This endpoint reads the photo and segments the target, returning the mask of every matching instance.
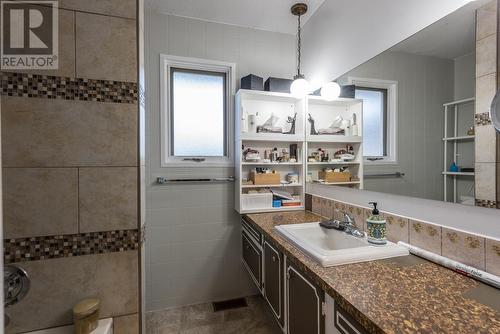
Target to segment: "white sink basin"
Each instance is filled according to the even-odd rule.
[[[387,245],[375,245],[369,244],[366,238],[357,238],[344,232],[332,229],[326,229],[322,227],[317,223],[310,223],[274,226],[277,232],[278,232],[291,243],[325,267],[375,260],[408,255],[409,253],[406,248],[387,241]]]

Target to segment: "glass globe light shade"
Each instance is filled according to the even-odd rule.
[[[304,97],[308,94],[310,90],[310,86],[308,81],[302,77],[300,77],[295,79],[292,83],[290,87],[290,91],[293,96],[300,98]]]
[[[321,95],[325,100],[330,101],[337,99],[340,95],[341,91],[341,89],[340,85],[335,82],[327,82],[321,89]]]

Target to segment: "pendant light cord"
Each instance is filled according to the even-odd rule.
[[[298,50],[297,55],[297,75],[299,76],[301,75],[300,71],[301,65],[301,15],[298,15],[298,28],[297,33],[298,37],[297,46]]]

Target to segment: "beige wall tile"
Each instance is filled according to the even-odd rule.
[[[477,10],[477,19],[476,40],[480,40],[497,32],[497,1],[492,1]]]
[[[476,79],[476,92],[475,113],[478,114],[488,112],[492,101],[496,93],[497,81],[497,77],[496,73],[483,76]]]
[[[490,239],[486,239],[486,252],[485,250],[486,258],[486,271],[495,275],[500,276],[500,241]]]
[[[101,299],[101,308],[100,315],[102,318],[138,313],[138,251],[128,251],[126,252],[102,254],[28,262],[20,264],[31,277],[31,289],[24,299],[19,303],[9,308],[9,314],[12,322],[10,328],[11,332],[21,332],[63,325],[72,323],[72,308],[78,301],[90,297],[95,297]]]
[[[485,242],[484,238],[442,227],[442,256],[446,257],[451,259],[474,267],[483,270],[485,269]]]
[[[138,171],[136,167],[100,167],[96,168],[81,168],[79,172],[79,202],[80,232],[87,232],[104,231],[126,229],[133,229],[138,227],[138,218],[137,207]]]
[[[441,227],[417,221],[410,220],[410,233],[409,238],[410,244],[423,249],[427,250],[436,254],[441,255]]]
[[[114,333],[121,334],[139,334],[139,316],[137,313],[135,314],[125,316],[117,317],[113,319],[113,327]]]
[[[314,196],[313,195],[312,202],[312,212],[316,214],[321,215],[321,198]]]
[[[74,168],[3,168],[3,177],[4,238],[12,238],[66,234],[78,233],[78,170]]]
[[[334,207],[333,201],[326,199],[321,199],[321,215],[326,218],[331,219],[333,218],[333,205]]]
[[[480,77],[487,74],[496,73],[497,51],[497,33],[481,40],[476,43],[476,77]]]
[[[343,212],[347,212],[347,206],[345,203],[336,201],[334,202],[333,211],[333,218],[337,220],[342,221],[344,220],[344,217]]]
[[[75,44],[74,33],[75,15],[73,11],[59,9],[59,24],[58,47],[59,47],[58,56],[59,68],[56,70],[14,70],[15,72],[58,76],[69,77],[75,77]],[[14,72],[14,71],[6,71],[9,72]]]
[[[365,208],[364,211],[365,218],[364,225],[364,229],[365,231],[369,230],[367,228],[367,223],[366,221],[372,214],[373,209],[369,209]]]
[[[87,12],[115,16],[130,18],[135,19],[136,17],[136,0],[65,0],[59,0],[59,7],[62,8],[70,9]]]
[[[475,163],[475,174],[476,172],[475,181],[475,193],[476,199],[483,200],[490,200],[494,201],[496,198],[496,163]]]
[[[394,242],[402,241],[408,243],[409,239],[409,219],[383,213],[383,214],[386,219],[387,223],[387,240]]]
[[[485,162],[496,162],[496,157],[497,151],[496,146],[496,131],[492,124],[488,125],[476,126],[475,131],[476,136],[475,145],[475,161],[480,163]]]
[[[78,77],[133,82],[137,82],[137,70],[136,21],[134,20],[77,12],[76,15],[76,74]]]
[[[137,166],[137,104],[102,103],[94,102],[57,100],[32,98],[8,97],[4,96],[1,100],[2,144],[3,163],[4,167],[35,167],[102,166],[116,165],[121,166]]]
[[[354,219],[355,220],[355,224],[358,230],[365,231],[365,223],[366,219],[365,212],[364,208],[352,205],[347,205],[347,211]]]

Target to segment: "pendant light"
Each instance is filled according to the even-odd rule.
[[[341,88],[339,84],[335,82],[328,82],[322,86],[320,93],[323,98],[327,101],[332,101],[336,99],[340,96],[341,90]]]
[[[301,67],[301,16],[307,12],[308,6],[303,3],[297,3],[291,7],[291,13],[298,17],[297,43],[297,74],[294,79],[290,87],[291,94],[299,98],[303,98],[309,93],[311,88],[309,83],[301,72],[300,65]]]

